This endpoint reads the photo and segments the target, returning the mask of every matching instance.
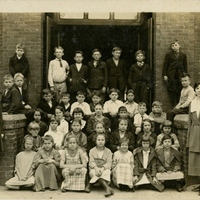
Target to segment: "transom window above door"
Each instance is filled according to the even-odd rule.
[[[81,23],[81,25],[140,25],[142,24],[144,20],[144,16],[143,13],[131,12],[132,13],[128,12],[63,12],[59,13],[55,13],[54,16],[54,20],[59,24],[77,24]]]

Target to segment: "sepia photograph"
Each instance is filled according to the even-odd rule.
[[[106,0],[1,0],[0,5],[0,121],[0,199],[81,199],[101,199],[170,200],[174,199],[193,200],[200,198],[200,1],[174,0],[163,1],[155,0]]]

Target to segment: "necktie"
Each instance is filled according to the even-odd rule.
[[[61,59],[59,59],[60,65],[60,67],[63,67]]]

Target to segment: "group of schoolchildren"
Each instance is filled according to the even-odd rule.
[[[23,71],[25,65],[24,50],[23,45],[19,44],[16,48],[16,55],[11,59],[15,61],[14,65],[15,73],[11,75],[6,75],[3,80],[5,88],[1,102],[3,114],[25,113],[27,117],[27,133],[24,138],[23,149],[16,157],[15,176],[6,182],[6,187],[16,189],[33,186],[35,191],[43,191],[47,188],[55,191],[61,183],[61,191],[84,191],[89,193],[94,186],[102,185],[105,190],[106,197],[114,194],[114,190],[108,185],[111,183],[122,191],[133,191],[142,185],[150,185],[162,192],[168,182],[173,183],[178,192],[183,191],[183,182],[184,176],[181,167],[181,156],[179,150],[180,146],[176,134],[174,134],[172,121],[175,114],[187,112],[190,103],[196,94],[190,84],[190,76],[184,72],[181,78],[182,88],[180,100],[173,110],[167,113],[163,112],[161,102],[155,100],[152,105],[152,111],[147,116],[148,91],[152,84],[152,77],[149,66],[144,63],[144,52],[140,50],[136,53],[137,63],[132,66],[128,77],[131,87],[126,90],[124,64],[120,59],[121,50],[118,46],[113,49],[113,57],[106,62],[107,68],[104,62],[100,60],[101,54],[97,48],[93,52],[93,61],[89,62],[92,68],[82,65],[83,55],[80,50],[75,53],[76,64],[69,66],[62,58],[64,50],[60,47],[55,48],[56,59],[50,62],[48,78],[50,87],[42,90],[42,97],[35,110],[25,101],[23,83],[27,87],[26,75]],[[110,100],[106,100],[105,92],[108,92]],[[18,54],[19,48],[24,53]],[[123,101],[125,91],[126,101]],[[106,77],[108,85],[104,82]],[[17,61],[23,58],[24,61]]]

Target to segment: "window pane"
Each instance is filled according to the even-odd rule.
[[[109,19],[109,13],[88,13],[88,19]]]
[[[84,17],[84,13],[77,13],[79,12],[76,13],[72,12],[74,13],[69,12],[71,13],[68,12],[66,13],[60,13],[60,18],[63,19],[83,19]]]
[[[138,18],[137,13],[120,13],[116,12],[115,14],[114,12],[114,19],[118,19],[131,20],[136,20]]]

